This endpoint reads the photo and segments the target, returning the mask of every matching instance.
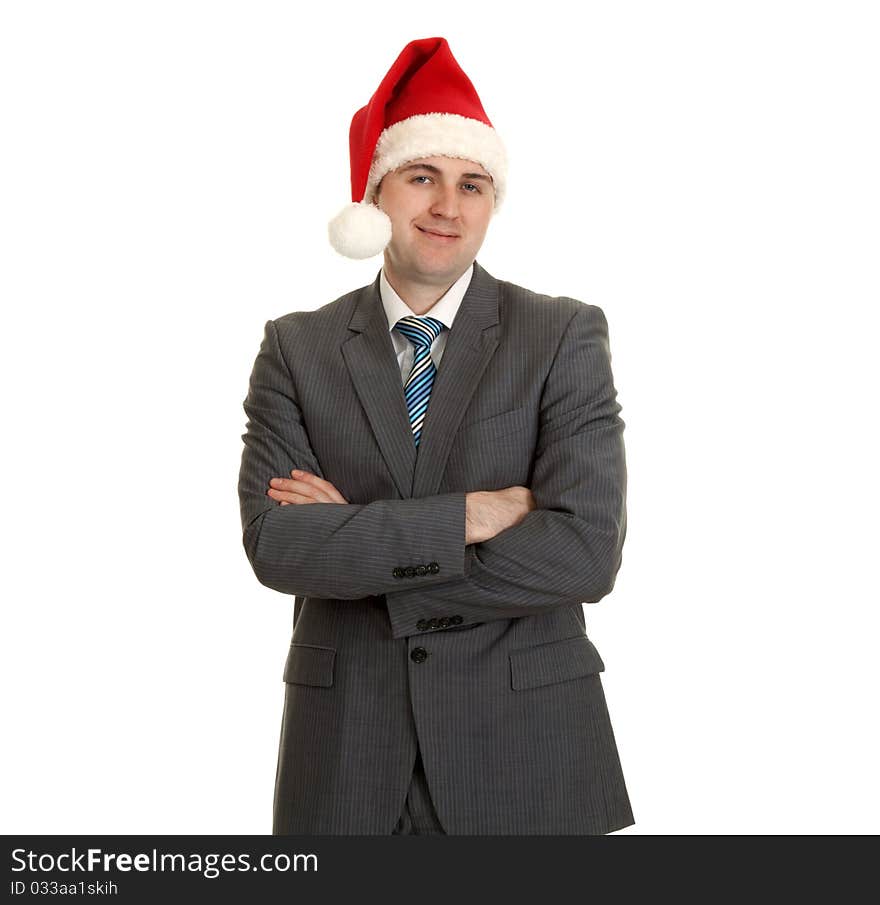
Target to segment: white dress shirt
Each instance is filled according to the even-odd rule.
[[[394,328],[398,320],[406,316],[411,316],[416,314],[398,295],[387,280],[383,266],[380,276],[380,293],[401,373],[404,386],[413,364],[414,346],[406,337]],[[438,367],[446,344],[448,334],[473,275],[473,263],[433,306],[421,316],[429,316],[442,322],[447,329],[442,330],[431,346],[431,356],[436,368]]]

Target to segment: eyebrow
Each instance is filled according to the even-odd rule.
[[[400,172],[407,172],[414,169],[423,169],[435,174],[443,175],[438,167],[431,165],[418,163],[420,164],[410,164],[401,168]],[[482,180],[488,182],[492,181],[491,177],[485,174],[477,173],[463,173],[461,178],[476,180]]]

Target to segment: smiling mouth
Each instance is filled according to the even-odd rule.
[[[434,232],[427,230],[417,226],[416,228],[427,235],[431,236],[435,238],[446,239],[452,239],[459,238],[459,236],[452,234],[446,234]]]

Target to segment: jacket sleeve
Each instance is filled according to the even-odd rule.
[[[543,391],[531,489],[537,506],[519,523],[487,541],[466,547],[465,576],[422,588],[396,588],[385,595],[394,638],[445,628],[452,624],[468,624],[544,613],[557,607],[600,600],[612,590],[621,564],[626,528],[626,471],[622,421],[612,374],[607,322],[600,307],[580,303],[562,338]]]
[[[325,477],[310,444],[292,375],[282,354],[275,323],[270,319],[252,372],[244,405],[247,420],[238,484],[244,547],[256,577],[266,586],[287,594],[327,598],[356,599],[381,594],[406,586],[422,588],[463,576],[465,561],[465,493],[451,493],[415,499],[382,500],[365,504],[310,503],[282,506],[266,494],[272,477],[288,477],[295,467]]]

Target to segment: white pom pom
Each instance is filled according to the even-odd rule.
[[[340,254],[353,259],[365,259],[382,253],[392,236],[392,223],[386,213],[371,203],[355,202],[347,205],[331,220],[328,226],[329,240],[334,249]]]

